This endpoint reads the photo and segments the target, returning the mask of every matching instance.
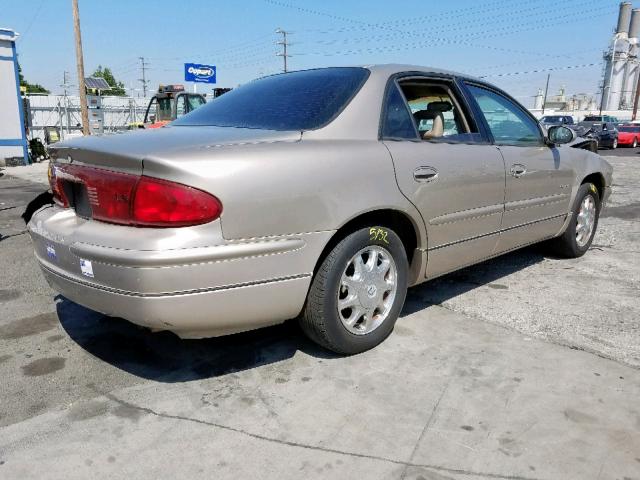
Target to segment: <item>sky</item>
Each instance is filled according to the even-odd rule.
[[[145,57],[149,91],[157,89],[158,84],[184,83],[184,62],[216,65],[219,87],[233,87],[257,77],[282,71],[283,58],[275,54],[280,50],[278,28],[291,32],[288,63],[290,70],[327,66],[408,63],[453,70],[485,78],[503,88],[527,106],[531,106],[537,90],[545,87],[546,77],[550,74],[549,95],[555,94],[563,84],[568,94],[597,93],[603,68],[602,53],[608,47],[616,23],[619,1],[615,0],[366,0],[230,0],[226,1],[186,0],[79,0],[86,77],[100,65],[111,68],[116,78],[123,81],[130,95],[142,95],[140,57]],[[16,46],[23,72],[28,82],[41,84],[55,93],[62,92],[63,72],[68,70],[71,85],[77,86],[71,0],[0,0],[0,27],[12,28],[21,34]],[[199,92],[209,92],[212,87],[199,84]]]

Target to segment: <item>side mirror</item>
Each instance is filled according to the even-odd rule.
[[[567,127],[563,126],[551,126],[548,130],[547,135],[549,142],[553,144],[566,144],[572,142],[576,137],[575,132],[571,129]]]

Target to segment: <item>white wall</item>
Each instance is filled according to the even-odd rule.
[[[11,142],[22,141],[23,131],[20,115],[20,98],[17,92],[15,66],[13,58],[12,42],[5,39],[0,39],[0,60],[0,142]],[[10,158],[24,156],[24,150],[22,145],[0,145],[0,161]]]

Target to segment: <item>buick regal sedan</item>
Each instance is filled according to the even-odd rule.
[[[545,134],[532,115],[505,92],[482,81],[451,72],[412,66],[389,65],[314,69],[271,76],[250,82],[160,129],[114,136],[80,138],[55,146],[49,177],[56,204],[39,209],[28,226],[42,270],[50,285],[67,298],[89,308],[157,330],[170,330],[184,338],[201,338],[249,330],[298,318],[303,330],[320,345],[344,355],[373,348],[390,334],[401,310],[408,287],[533,243],[545,241],[566,257],[580,257],[590,248],[600,211],[611,190],[612,167],[595,153],[562,145],[573,140],[574,132],[562,126],[551,126]]]

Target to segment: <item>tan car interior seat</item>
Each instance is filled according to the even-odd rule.
[[[414,113],[414,117],[418,126],[421,120],[433,120],[432,128],[421,135],[423,139],[441,138],[444,134],[444,119],[443,112],[453,110],[453,105],[447,101],[435,101],[429,103],[426,110],[421,110]]]

